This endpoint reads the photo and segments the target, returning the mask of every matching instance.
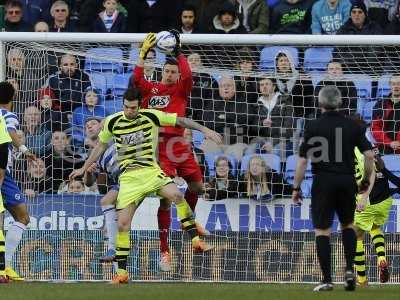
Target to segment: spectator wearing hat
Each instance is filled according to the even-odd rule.
[[[312,21],[311,28],[312,34],[335,34],[336,32],[349,18],[351,3],[349,0],[319,0],[313,5],[312,10]]]
[[[99,105],[99,99],[98,92],[90,87],[86,90],[85,97],[85,102],[79,107],[75,108],[72,114],[72,127],[78,127],[83,129],[84,125],[84,121],[89,117],[98,117],[103,118],[109,114],[103,105]]]
[[[214,29],[212,33],[221,34],[239,34],[248,33],[244,27],[241,23],[235,9],[234,5],[229,2],[225,2],[221,8],[216,16],[214,17],[213,22]]]

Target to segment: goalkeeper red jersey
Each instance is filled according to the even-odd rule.
[[[168,113],[176,113],[180,117],[184,117],[186,113],[186,110],[193,83],[192,74],[190,67],[184,55],[180,54],[177,59],[181,76],[177,83],[169,86],[159,82],[151,82],[146,80],[144,76],[144,71],[143,67],[135,66],[133,79],[134,81],[134,85],[140,89],[143,98],[141,108],[149,108],[161,110]],[[169,127],[160,128],[160,134],[165,138],[176,136],[183,136],[184,128]]]

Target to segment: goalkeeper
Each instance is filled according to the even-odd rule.
[[[192,211],[175,184],[162,171],[158,165],[155,157],[158,140],[158,128],[164,126],[176,126],[198,130],[204,133],[205,137],[211,139],[218,144],[223,141],[219,134],[187,118],[179,117],[175,114],[168,114],[155,110],[139,109],[142,98],[140,91],[136,89],[128,89],[124,95],[124,110],[106,118],[102,130],[99,135],[99,142],[93,150],[82,168],[73,171],[70,175],[70,179],[84,174],[92,164],[96,162],[108,147],[109,141],[114,140],[117,150],[117,155],[121,173],[119,179],[120,189],[118,193],[117,204],[118,226],[116,260],[118,264],[117,275],[113,278],[113,283],[128,283],[127,260],[130,249],[130,237],[129,233],[133,217],[137,208],[146,196],[155,192],[167,200],[175,202],[178,216],[181,222],[183,229],[189,233],[194,250],[204,252],[213,248],[200,238],[196,229],[194,217]]]
[[[367,282],[365,260],[365,254],[363,242],[365,232],[369,232],[371,239],[374,244],[375,250],[378,257],[379,276],[381,284],[389,281],[389,274],[388,263],[385,254],[385,242],[381,227],[387,221],[393,200],[391,195],[399,191],[396,189],[391,190],[389,187],[389,180],[400,189],[400,179],[387,170],[383,161],[377,149],[375,149],[375,171],[371,177],[369,189],[365,193],[357,195],[357,208],[355,214],[354,223],[357,236],[357,241],[355,261],[355,266],[357,274],[357,281],[360,286],[366,286]],[[363,178],[363,163],[364,157],[356,147],[355,151],[356,157],[356,179],[359,185]]]

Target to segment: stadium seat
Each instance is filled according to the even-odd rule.
[[[372,79],[370,76],[362,74],[359,74],[355,75],[348,75],[347,77],[348,79],[353,81],[355,85],[357,92],[358,97],[361,99],[371,99],[372,89]]]
[[[199,148],[202,143],[203,143],[204,139],[204,134],[201,132],[197,130],[192,130],[192,141],[195,148]]]
[[[88,50],[86,55],[87,55],[85,62],[84,70],[88,72],[106,72],[123,73],[123,65],[122,61],[123,57],[123,51],[119,48],[110,48],[100,47],[98,48],[93,48]]]
[[[327,69],[327,67],[328,63],[332,60],[332,56],[333,48],[322,47],[320,48],[309,48],[305,50],[304,55],[304,61],[303,65],[304,71],[308,72],[311,71],[323,71]]]
[[[282,46],[274,46],[270,47],[266,47],[261,51],[260,58],[260,67],[259,65],[260,70],[265,71],[274,71],[275,69],[275,59],[278,52],[287,52],[291,54],[295,68],[297,68],[299,64],[298,49],[294,47]]]
[[[296,155],[292,155],[287,158],[286,163],[286,169],[284,175],[285,180],[289,183],[293,185],[298,156]],[[310,197],[311,195],[312,178],[313,178],[311,170],[311,164],[309,160],[307,167],[304,180],[303,181],[301,185],[301,189],[304,197]]]
[[[247,171],[248,165],[251,158],[252,157],[256,155],[262,157],[268,166],[279,173],[280,173],[281,169],[280,163],[281,163],[279,156],[272,154],[248,154],[243,156],[241,160],[241,164],[240,173],[243,174]]]
[[[123,99],[121,98],[116,98],[113,100],[108,100],[104,102],[105,106],[105,109],[111,114],[116,113],[114,112],[122,111],[123,109]]]
[[[89,74],[92,87],[98,90],[100,90],[103,96],[106,95],[107,91],[107,80],[105,75],[101,73],[95,72]]]
[[[106,75],[107,79],[107,88],[111,90],[112,94],[113,95],[117,97],[122,97],[127,88],[128,88],[129,80],[132,74],[131,73],[117,74],[110,73]]]
[[[215,166],[215,162],[218,157],[223,156],[227,157],[229,160],[232,167],[231,172],[232,176],[236,176],[237,172],[237,162],[234,156],[230,155],[226,155],[220,152],[208,152],[210,153],[205,153],[205,160],[207,164],[208,172],[210,177],[214,177],[216,173]]]
[[[381,98],[386,97],[391,93],[391,90],[389,82],[391,77],[391,75],[385,75],[381,76],[378,82],[377,97],[377,98]]]
[[[372,121],[373,113],[373,109],[377,101],[366,101],[363,107],[361,117],[362,115],[363,120],[369,123]]]
[[[400,176],[400,155],[392,154],[394,155],[386,155],[382,156],[382,158],[385,163],[386,168],[399,178]],[[390,188],[396,188],[396,186],[390,182]]]

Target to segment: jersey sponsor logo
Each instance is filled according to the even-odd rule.
[[[170,96],[153,96],[149,101],[149,108],[163,108],[167,107],[170,101]]]
[[[138,131],[133,133],[125,135],[124,134],[121,138],[122,140],[122,144],[127,145],[137,145],[143,142],[144,138],[144,132],[142,131]]]

